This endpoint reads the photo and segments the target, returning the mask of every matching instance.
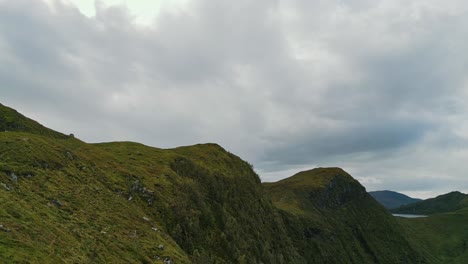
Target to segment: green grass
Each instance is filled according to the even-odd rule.
[[[56,138],[67,138],[68,136],[45,127],[37,122],[24,116],[13,109],[0,104],[0,132],[8,131],[17,132],[27,132],[46,136]]]
[[[348,174],[339,168],[321,168],[299,173],[292,177],[276,183],[262,184],[251,165],[215,144],[203,144],[172,149],[161,149],[130,142],[89,144],[46,128],[11,109],[0,105],[0,132],[0,147],[0,263],[162,263],[161,257],[169,257],[176,263],[354,263],[426,263],[424,256],[419,255],[403,236],[403,231],[394,218],[370,197],[362,186]]]
[[[56,139],[31,134],[7,132],[0,134],[0,182],[9,186],[12,190],[0,189],[0,201],[2,205],[0,213],[1,224],[12,230],[1,237],[0,258],[12,263],[49,261],[53,263],[99,262],[130,263],[152,262],[155,256],[168,255],[180,262],[189,262],[186,255],[163,227],[156,211],[151,210],[142,198],[136,195],[134,200],[128,202],[129,186],[133,180],[131,172],[126,168],[120,167],[119,161],[101,149],[81,142],[75,139]],[[18,176],[18,182],[13,181],[10,176],[11,172]],[[166,246],[162,252],[157,247],[160,243]],[[151,227],[157,227],[164,232],[155,232]],[[58,201],[62,206],[55,205],[54,200]],[[143,217],[155,220],[146,221]],[[14,247],[6,247],[13,244],[18,245]],[[73,155],[72,160],[67,153]]]
[[[410,239],[411,244],[435,263],[457,263],[461,264],[468,263],[468,207],[454,212],[432,215],[430,217],[409,219],[405,218],[398,218],[398,221],[401,223]]]
[[[379,204],[367,194],[365,190],[359,183],[343,170],[338,168],[319,168],[309,171],[301,172],[287,179],[274,183],[264,184],[273,202],[283,213],[287,226],[296,246],[309,263],[425,263],[428,261],[414,249],[403,235],[403,231],[392,216]]]
[[[87,144],[73,138],[60,139],[39,135],[20,132],[0,132],[0,182],[9,187],[9,191],[0,185],[0,199],[2,206],[0,213],[0,223],[11,230],[0,238],[0,259],[12,263],[30,262],[71,263],[83,262],[116,263],[159,263],[155,256],[169,256],[177,263],[236,263],[245,259],[246,263],[295,263],[300,258],[288,237],[279,217],[270,201],[264,198],[260,181],[249,164],[215,144],[208,144],[164,150],[129,142],[120,142],[97,144]],[[12,172],[19,178],[16,183],[11,176]],[[160,244],[164,245],[164,250],[157,249]],[[155,232],[153,226],[162,232]]]

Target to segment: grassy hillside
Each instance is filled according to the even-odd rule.
[[[67,138],[64,134],[54,131],[43,126],[37,122],[24,116],[13,109],[0,104],[0,132],[8,131],[21,132],[26,132],[56,138]]]
[[[467,207],[468,207],[468,195],[458,192],[451,192],[446,194],[438,196],[434,198],[429,199],[415,203],[399,207],[391,210],[391,212],[395,213],[404,214],[417,214],[428,215],[440,213],[451,212]]]
[[[369,192],[369,193],[372,197],[386,208],[391,209],[399,207],[405,205],[417,202],[422,201],[421,199],[412,198],[403,194],[397,192],[385,190],[386,191],[377,191]]]
[[[371,198],[360,184],[345,172],[338,168],[318,169],[301,173],[277,183],[263,185],[249,164],[215,144],[206,144],[170,149],[160,149],[129,142],[89,144],[50,130],[8,108],[2,106],[0,125],[9,132],[0,132],[0,250],[0,263],[161,263],[170,259],[172,263],[400,263],[424,263],[424,259],[415,252],[403,237],[393,217]]]
[[[270,201],[264,198],[259,179],[248,164],[216,145],[210,144],[166,150],[156,149],[133,143],[112,143],[93,145],[86,144],[76,139],[58,139],[25,133],[0,133],[0,200],[3,206],[0,212],[1,225],[7,230],[0,239],[0,258],[11,263],[25,261],[43,263],[46,259],[53,263],[62,262],[150,263],[166,256],[179,263],[187,263],[191,261],[198,263],[293,263],[298,256]]]
[[[424,218],[414,218],[410,219],[404,218],[398,218],[398,220],[404,228],[410,240],[411,244],[426,256],[433,263],[448,264],[446,263],[461,264],[468,263],[468,207],[457,211],[447,213],[434,215]]]
[[[123,168],[115,156],[94,146],[85,144],[75,139],[57,139],[32,134],[8,132],[0,134],[0,201],[2,205],[0,212],[1,224],[5,230],[0,239],[0,257],[3,263],[84,263],[88,262],[115,263],[149,263],[166,255],[180,262],[188,263],[188,257],[172,238],[160,220],[160,216],[148,204],[140,194],[139,188],[133,189],[137,176],[128,168]],[[128,200],[133,194],[136,199]],[[138,191],[138,196],[132,193]],[[140,180],[144,182],[143,176]]]
[[[274,183],[264,184],[275,205],[282,211],[286,224],[296,246],[301,254],[307,259],[307,263],[426,263],[425,258],[421,257],[410,245],[402,234],[402,230],[395,220],[385,209],[366,193],[365,189],[346,172],[338,168],[320,168],[308,171],[301,172],[287,179]]]

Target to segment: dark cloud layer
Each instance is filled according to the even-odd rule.
[[[51,127],[66,133],[72,132],[87,141],[133,140],[160,147],[171,147],[202,142],[216,142],[253,163],[265,181],[288,177],[293,171],[318,166],[341,166],[352,173],[369,189],[392,189],[423,196],[428,196],[454,189],[468,191],[468,183],[465,179],[468,131],[466,101],[468,97],[467,83],[468,59],[465,48],[468,37],[468,5],[462,1],[385,1],[252,1],[191,1],[177,12],[161,12],[152,25],[138,26],[125,8],[99,6],[95,17],[89,18],[81,14],[77,8],[63,1],[55,1],[53,5],[34,0],[0,1],[0,74],[2,103],[9,105]]]

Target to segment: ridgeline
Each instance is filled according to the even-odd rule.
[[[336,168],[321,168],[299,173],[287,179],[274,183],[262,183],[249,164],[215,144],[206,144],[170,149],[160,149],[129,142],[89,144],[49,129],[0,104],[0,262],[7,263],[254,263],[427,263],[426,257],[414,248],[403,235],[403,229],[391,215],[367,193],[361,185],[343,170]]]

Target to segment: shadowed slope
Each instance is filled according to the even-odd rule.
[[[309,263],[343,263],[343,259],[347,263],[425,263],[424,258],[414,251],[402,234],[402,230],[391,215],[366,192],[364,188],[346,172],[338,168],[319,168],[308,171],[301,172],[287,179],[274,183],[269,183],[265,185],[275,205],[282,210],[286,222],[295,244],[301,255],[305,256]]]

